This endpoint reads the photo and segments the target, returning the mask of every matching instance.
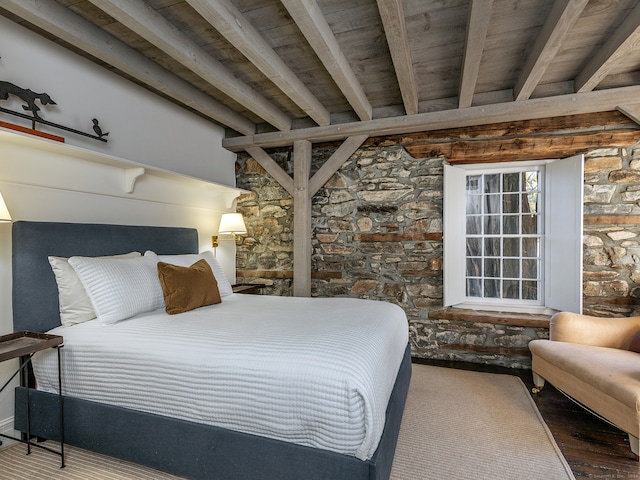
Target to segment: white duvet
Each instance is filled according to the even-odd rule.
[[[171,317],[160,310],[106,326],[95,320],[68,327],[59,327],[49,332],[64,336],[63,361],[63,392],[67,395],[217,426],[355,456],[364,460],[370,458],[376,449],[384,426],[386,408],[408,340],[407,318],[401,308],[390,303],[344,298],[300,298],[234,294],[222,298],[222,303]],[[34,357],[34,367],[39,389],[57,393],[57,363],[54,351],[44,351]]]

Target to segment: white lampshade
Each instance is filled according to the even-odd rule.
[[[0,194],[0,222],[7,223],[5,222],[10,222],[13,220],[12,219],[1,193]]]
[[[247,229],[241,213],[226,213],[222,215],[219,227],[218,233],[220,234],[247,235]]]

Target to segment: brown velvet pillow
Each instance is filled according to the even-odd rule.
[[[158,262],[157,266],[159,278],[163,292],[166,312],[171,315],[185,312],[203,306],[220,303],[221,299],[216,280],[210,266],[205,259],[201,259],[189,267],[184,267],[162,262]]]

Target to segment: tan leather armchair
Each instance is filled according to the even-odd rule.
[[[639,455],[640,419],[640,354],[629,350],[630,345],[635,348],[635,335],[640,332],[640,317],[608,318],[595,317],[567,312],[560,312],[551,317],[550,330],[550,340],[535,340],[528,343],[532,356],[532,368],[535,387],[534,392],[542,389],[546,380],[596,414],[628,433],[632,451]]]

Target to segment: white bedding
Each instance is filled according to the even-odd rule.
[[[408,340],[407,318],[401,308],[390,303],[344,298],[300,298],[234,294],[223,298],[223,303],[171,316],[160,310],[105,326],[94,320],[67,327],[59,327],[49,332],[64,336],[63,361],[63,392],[67,395],[208,424],[351,455],[363,460],[370,458],[376,449],[384,426],[386,408]],[[55,352],[45,351],[34,356],[34,367],[39,389],[57,393],[57,366]]]

